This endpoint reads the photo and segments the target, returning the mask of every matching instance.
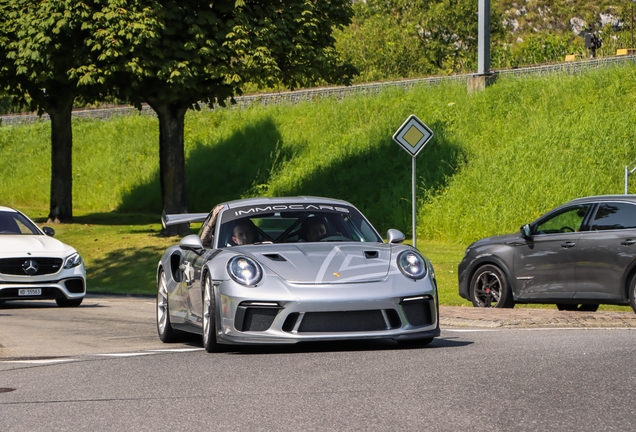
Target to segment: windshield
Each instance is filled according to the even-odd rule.
[[[382,242],[376,231],[357,210],[351,207],[339,207],[320,205],[304,204],[292,205],[249,207],[230,209],[224,212],[220,229],[220,236],[219,247],[223,247],[248,244],[322,242]],[[271,211],[281,207],[282,211]]]
[[[16,212],[0,211],[0,235],[18,235],[22,234],[29,235],[42,235],[39,230],[30,220],[20,213]]]

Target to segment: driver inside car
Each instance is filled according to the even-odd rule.
[[[250,244],[254,243],[255,233],[255,229],[254,225],[252,221],[248,219],[248,220],[241,221],[236,225],[234,226],[233,231],[232,239],[236,245],[243,245]]]
[[[308,242],[314,242],[318,241],[327,234],[327,230],[325,222],[321,218],[315,217],[310,217],[304,220],[301,229],[303,239]]]

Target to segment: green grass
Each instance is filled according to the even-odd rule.
[[[549,209],[578,196],[623,192],[623,167],[636,159],[636,129],[632,128],[636,117],[636,66],[629,65],[591,71],[583,74],[517,78],[502,77],[484,92],[468,95],[464,83],[417,87],[411,90],[388,89],[376,95],[355,95],[342,100],[328,99],[296,105],[210,110],[187,113],[185,134],[189,211],[209,211],[217,202],[251,196],[318,195],[345,199],[355,204],[383,234],[392,227],[411,235],[411,158],[390,137],[410,114],[415,114],[436,133],[418,157],[418,244],[436,267],[442,305],[468,305],[457,296],[457,266],[467,244],[478,238],[515,231]],[[78,224],[55,226],[59,238],[77,247],[87,260],[90,291],[149,293],[154,291],[154,267],[165,247],[177,240],[158,237],[161,204],[158,171],[158,125],[155,117],[138,115],[107,120],[74,120],[74,207]],[[0,202],[45,217],[48,206],[50,173],[49,123],[43,122],[32,125],[0,127]]]

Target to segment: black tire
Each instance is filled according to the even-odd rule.
[[[170,320],[167,287],[165,278],[165,274],[162,270],[159,276],[158,281],[156,305],[156,319],[158,336],[162,342],[167,343],[175,342],[180,340],[179,333],[172,328]]]
[[[470,284],[470,297],[474,307],[510,308],[514,307],[514,303],[509,283],[505,274],[500,268],[494,265],[489,264],[479,267],[472,277]]]
[[[55,300],[57,305],[60,307],[79,307],[83,300],[83,298],[75,299],[60,298],[56,298]]]
[[[434,340],[433,336],[428,338],[416,339],[398,340],[398,344],[402,346],[409,347],[419,347],[428,345]]]
[[[596,312],[600,306],[597,304],[565,304],[557,303],[556,305],[559,311],[575,311]]]
[[[632,279],[629,286],[629,303],[635,313],[636,313],[636,274]]]
[[[202,298],[203,298],[202,329],[202,339],[204,348],[209,353],[218,352],[222,350],[216,340],[217,327],[216,326],[216,301],[212,281],[210,276],[207,273],[204,278]]]

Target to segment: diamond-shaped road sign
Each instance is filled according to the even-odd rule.
[[[414,158],[419,152],[430,140],[433,136],[433,131],[414,115],[410,115],[407,119],[395,133],[392,138],[397,143],[407,151]]]

